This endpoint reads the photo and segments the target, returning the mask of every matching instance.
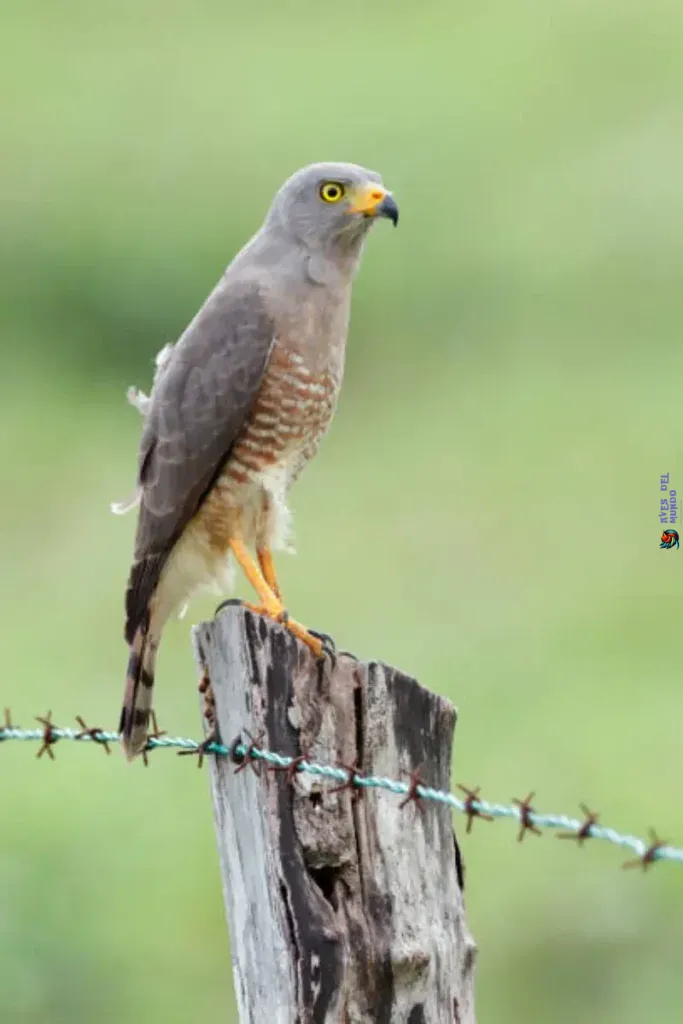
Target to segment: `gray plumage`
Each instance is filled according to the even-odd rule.
[[[136,629],[144,619],[152,593],[171,550],[210,489],[246,419],[263,374],[274,338],[274,325],[254,284],[217,288],[175,348],[161,379],[155,387],[140,444],[138,480],[142,495],[135,545],[135,556],[126,598],[126,640],[131,644]]]
[[[130,757],[144,749],[152,692],[156,651],[165,620],[197,588],[220,579],[230,549],[248,574],[269,614],[283,613],[275,580],[268,581],[270,549],[282,532],[287,490],[315,451],[333,413],[342,376],[352,283],[368,227],[378,215],[397,220],[397,208],[377,174],[352,164],[317,164],[298,172],[277,192],[262,228],[239,253],[186,331],[159,363],[150,399],[144,401],[145,418],[138,461],[139,515],[134,558],[127,591],[125,637],[132,650],[121,722],[125,750]],[[256,546],[265,577],[243,551],[243,544]],[[307,631],[293,622],[291,629],[307,643]]]

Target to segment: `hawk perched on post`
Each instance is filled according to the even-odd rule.
[[[286,613],[275,572],[271,550],[287,529],[286,493],[316,450],[333,416],[342,378],[352,284],[369,226],[380,216],[398,222],[398,208],[377,173],[349,163],[314,164],[295,173],[277,193],[262,227],[239,253],[177,343],[161,354],[150,400],[133,400],[146,413],[140,447],[136,501],[139,511],[134,558],[127,589],[125,638],[131,650],[120,726],[124,751],[130,760],[145,748],[151,707],[156,653],[165,621],[197,588],[223,580],[229,554],[233,555],[257,593],[261,612],[283,623],[319,657],[323,651],[321,641]]]

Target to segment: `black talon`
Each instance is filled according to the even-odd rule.
[[[336,653],[336,645],[333,638],[329,634],[309,628],[308,631],[311,635],[322,641],[324,647]]]
[[[242,600],[235,598],[231,598],[223,601],[217,606],[214,612],[214,618],[216,618],[221,611],[225,608],[231,606],[240,606],[243,604]]]
[[[337,664],[337,654],[335,642],[329,634],[308,628],[308,632],[322,642],[322,653],[319,662],[324,663],[326,657],[329,658],[331,670],[334,671]]]

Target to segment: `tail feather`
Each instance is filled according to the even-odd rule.
[[[153,703],[153,695],[155,664],[158,641],[145,627],[139,626],[135,632],[130,645],[130,654],[125,691],[120,723],[123,750],[128,760],[132,760],[144,750],[147,744],[148,730]]]

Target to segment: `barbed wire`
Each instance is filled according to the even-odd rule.
[[[514,799],[511,805],[492,803],[479,797],[480,787],[471,789],[463,785],[457,785],[464,797],[428,786],[416,771],[405,782],[380,776],[366,775],[356,766],[323,764],[308,760],[305,756],[292,757],[262,748],[249,735],[246,743],[240,735],[227,747],[211,736],[201,742],[185,737],[173,737],[159,730],[154,719],[154,726],[142,758],[147,764],[147,754],[157,749],[175,749],[179,755],[196,755],[200,767],[206,755],[230,758],[239,773],[250,763],[254,768],[263,762],[269,770],[286,772],[291,782],[297,774],[307,774],[337,783],[330,791],[380,789],[403,797],[400,806],[423,801],[443,804],[467,817],[466,832],[470,832],[475,819],[492,822],[498,819],[512,819],[519,825],[518,841],[522,841],[528,832],[540,836],[542,829],[555,830],[558,838],[574,840],[580,847],[589,839],[602,840],[632,852],[636,856],[623,864],[624,868],[641,867],[644,871],[657,860],[683,864],[683,849],[670,845],[651,830],[649,843],[639,837],[622,833],[600,824],[598,815],[582,804],[583,819],[562,815],[540,813],[531,805],[535,794],[531,792],[524,800]],[[9,711],[5,709],[4,725],[0,729],[0,741],[27,741],[41,744],[36,756],[40,759],[44,753],[54,760],[53,746],[64,740],[89,743],[102,746],[107,754],[111,753],[110,745],[119,743],[121,738],[118,732],[88,727],[80,716],[75,716],[80,729],[62,728],[52,723],[52,713],[36,718],[41,728],[23,729],[12,724]]]

